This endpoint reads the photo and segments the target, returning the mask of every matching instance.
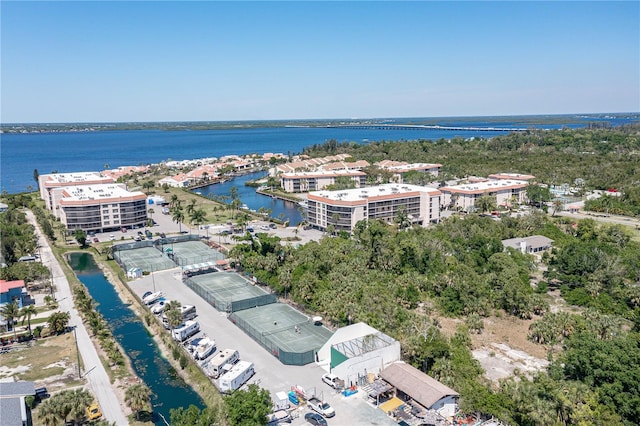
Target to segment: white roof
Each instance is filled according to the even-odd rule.
[[[61,189],[65,194],[65,200],[74,201],[109,199],[124,197],[129,197],[135,195],[144,195],[141,191],[131,192],[125,189],[122,184],[97,184],[93,185],[86,185],[68,186]]]
[[[392,195],[399,195],[414,192],[433,193],[440,194],[437,189],[430,187],[406,184],[385,184],[371,187],[332,191],[325,190],[312,192],[309,194],[333,200],[350,201],[357,201],[361,199],[368,198]]]

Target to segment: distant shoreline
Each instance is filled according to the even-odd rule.
[[[417,117],[375,118],[285,120],[216,121],[186,121],[164,122],[123,122],[67,123],[6,123],[0,124],[0,134],[43,133],[91,132],[136,130],[165,131],[234,130],[257,128],[308,127],[321,127],[345,125],[374,125],[378,124],[444,126],[481,121],[486,124],[495,121],[511,121],[518,127],[543,127],[547,125],[554,125],[575,123],[577,117],[586,123],[613,120],[626,120],[630,123],[640,121],[640,112],[622,113],[564,114],[516,115],[441,117]]]

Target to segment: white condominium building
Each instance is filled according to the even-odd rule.
[[[130,228],[134,226],[143,227],[147,218],[146,202],[147,198],[146,194],[138,191],[134,192],[129,192],[124,184],[114,184],[81,185],[56,188],[51,191],[52,211],[70,231],[78,230],[103,232],[123,228]]]
[[[366,180],[366,173],[354,170],[342,170],[340,171],[322,171],[310,172],[284,173],[280,175],[281,186],[285,192],[296,193],[314,191],[325,189],[326,187],[335,183],[337,178],[341,177],[345,177],[354,181],[356,188],[364,187]]]
[[[108,176],[103,176],[97,172],[74,172],[70,173],[59,173],[39,175],[38,180],[40,193],[40,197],[45,201],[46,208],[53,211],[53,205],[51,195],[51,191],[56,188],[84,185],[89,185],[115,183],[114,177]]]
[[[526,189],[529,184],[527,181],[519,180],[510,180],[502,179],[500,180],[494,180],[482,181],[466,184],[439,188],[443,195],[441,201],[443,207],[468,211],[474,208],[476,200],[486,194],[495,198],[497,206],[509,206],[512,202],[523,203],[526,201]]]
[[[401,184],[384,184],[377,186],[350,190],[310,192],[307,197],[308,220],[311,225],[325,231],[331,224],[336,231],[352,232],[357,222],[364,220],[381,220],[392,224],[402,210],[410,222],[425,226],[430,223],[438,223],[440,216],[440,191],[429,187]]]

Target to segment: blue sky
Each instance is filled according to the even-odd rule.
[[[504,115],[640,111],[640,2],[141,2],[21,2],[1,1],[1,122],[72,122],[226,120]]]

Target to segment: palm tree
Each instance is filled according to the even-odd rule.
[[[22,308],[20,312],[22,319],[22,324],[23,326],[26,319],[28,326],[29,334],[31,334],[31,325],[30,321],[32,316],[37,314],[37,310],[34,305],[27,305]]]
[[[178,202],[178,196],[176,194],[172,194],[170,200],[170,208],[174,207]]]
[[[193,211],[190,216],[190,223],[194,225],[198,226],[204,222],[206,218],[206,213],[203,209],[199,209]]]
[[[53,398],[45,401],[40,404],[37,409],[39,421],[46,426],[55,426],[59,424],[61,419],[59,415],[59,408],[57,403],[56,405],[56,400]]]
[[[556,199],[553,201],[553,205],[554,211],[553,209],[552,217],[554,217],[558,211],[562,211],[563,207],[563,203],[561,199]]]
[[[197,202],[198,201],[194,198],[193,200],[192,198],[186,208],[186,212],[189,216],[190,215],[195,211],[195,206]]]
[[[179,231],[181,234],[181,225],[185,218],[185,216],[181,206],[180,207],[179,203],[173,208],[172,213],[172,217],[173,221],[179,224]]]
[[[13,300],[13,302],[5,304],[0,310],[0,314],[3,316],[7,323],[7,330],[8,332],[11,326],[14,332],[14,338],[16,338],[16,330],[14,326],[14,320],[20,317],[20,309],[17,302]]]
[[[491,196],[488,194],[484,194],[475,201],[475,207],[482,213],[486,212],[490,210],[494,210],[496,207],[496,201],[495,197]]]
[[[55,312],[50,316],[48,320],[48,324],[52,332],[59,334],[67,328],[69,321],[71,315],[67,312]]]
[[[65,405],[67,406],[68,414],[74,419],[74,423],[80,424],[85,416],[86,409],[93,401],[93,397],[86,389],[74,389],[67,392],[65,399]]]
[[[150,404],[149,400],[151,393],[150,389],[145,385],[140,383],[132,386],[127,389],[125,393],[125,401],[128,406],[134,411],[136,415],[136,419],[139,420],[139,414],[141,410],[145,408]]]
[[[173,335],[173,331],[182,321],[182,316],[180,311],[182,305],[178,300],[174,300],[166,304],[164,311],[166,315],[167,321],[171,329]]]

